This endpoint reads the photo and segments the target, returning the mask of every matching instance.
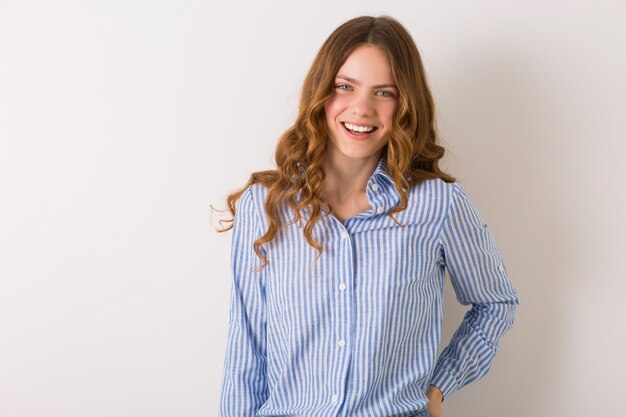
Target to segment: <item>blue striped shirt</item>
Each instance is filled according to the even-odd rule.
[[[270,263],[258,273],[251,270],[262,264],[253,249],[253,242],[266,232],[269,224],[263,205],[268,189],[259,183],[248,186],[237,202],[233,229],[231,259],[232,275],[228,333],[219,408],[220,417],[286,416],[319,417],[341,416],[372,417],[428,416],[426,392],[430,384],[438,385],[445,397],[486,374],[498,350],[498,340],[514,323],[518,294],[510,281],[500,252],[490,230],[469,199],[460,182],[447,183],[440,179],[426,180],[410,190],[408,208],[394,215],[404,227],[398,226],[386,213],[401,201],[387,170],[384,154],[367,184],[366,193],[371,209],[341,221],[331,215],[324,218],[313,228],[313,237],[324,246],[324,252],[315,264],[317,251],[307,243],[303,230],[309,212],[305,210],[305,222],[284,225],[274,240],[260,247]],[[444,278],[446,268],[459,302],[471,306],[446,348],[438,355],[442,325]],[[284,202],[279,215],[283,223],[293,221],[295,213]]]

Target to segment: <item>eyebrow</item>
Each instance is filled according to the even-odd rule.
[[[352,78],[339,74],[335,78],[340,78],[346,81],[353,83],[357,85],[361,85],[362,84],[358,81]],[[393,83],[389,83],[391,84],[382,84],[373,86],[373,88],[383,88],[392,87],[397,89],[397,86]]]

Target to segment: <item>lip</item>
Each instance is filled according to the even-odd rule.
[[[341,124],[347,123],[353,125],[361,127],[373,127],[377,128],[377,126],[376,125],[363,123],[348,121],[342,121]]]
[[[345,127],[344,122],[341,122],[340,124],[344,132],[349,138],[357,140],[366,140],[370,138],[378,129],[378,127],[376,126],[364,124],[359,124],[355,123],[354,125],[366,127],[373,126],[374,128],[375,129],[368,133],[357,133],[353,132]],[[352,124],[353,124],[353,123],[349,122],[346,122]]]

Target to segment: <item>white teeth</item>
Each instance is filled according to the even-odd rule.
[[[374,127],[372,126],[365,127],[363,126],[359,126],[353,125],[349,123],[344,123],[345,127],[352,131],[364,133],[362,132],[370,132],[374,130]]]

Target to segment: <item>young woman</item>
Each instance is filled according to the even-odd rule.
[[[496,354],[500,337],[512,326],[519,296],[509,279],[495,240],[459,182],[438,167],[445,150],[438,142],[433,101],[418,50],[408,31],[392,17],[362,17],[350,20],[338,27],[322,45],[303,84],[298,118],[279,140],[275,155],[277,169],[253,173],[244,188],[229,195],[226,201],[234,217],[231,264],[233,273],[228,338],[221,393],[220,416],[386,417],[397,416],[441,416],[441,402],[455,391],[486,374]],[[445,269],[449,275],[459,302],[471,307],[446,348],[438,356],[442,319]]]

